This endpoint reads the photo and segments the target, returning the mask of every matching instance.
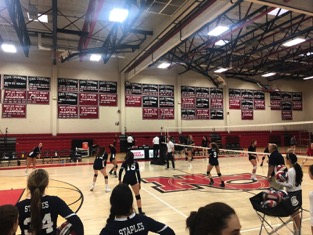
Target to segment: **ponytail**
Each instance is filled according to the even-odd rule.
[[[110,214],[106,222],[108,223],[114,221],[116,214],[111,206],[110,213]]]
[[[295,180],[297,188],[300,184],[301,186],[301,184],[303,180],[303,172],[301,166],[297,163],[295,163],[294,166],[294,168],[296,172],[296,180]]]
[[[35,189],[31,194],[31,219],[30,228],[32,233],[37,235],[41,234],[42,226],[42,215],[41,217],[42,211],[41,213],[42,207],[42,201],[41,199],[42,195],[39,188],[35,188]]]

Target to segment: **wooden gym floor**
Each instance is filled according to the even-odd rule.
[[[254,235],[259,233],[261,223],[250,203],[249,198],[258,193],[268,185],[265,178],[267,171],[267,163],[257,169],[258,183],[253,183],[248,179],[252,166],[246,157],[228,157],[220,158],[221,171],[226,180],[226,189],[219,188],[217,178],[215,187],[207,187],[209,180],[203,175],[206,171],[207,159],[202,158],[196,159],[192,162],[191,168],[181,156],[176,155],[176,169],[166,170],[164,166],[152,165],[147,161],[140,161],[141,174],[143,179],[141,193],[143,208],[147,215],[172,227],[177,235],[187,235],[189,231],[185,230],[185,221],[191,211],[212,202],[220,201],[228,204],[235,209],[240,219],[242,227],[242,235]],[[93,157],[83,159],[83,163],[67,164],[51,164],[37,165],[44,168],[50,173],[50,183],[46,193],[52,195],[58,195],[67,202],[74,211],[78,209],[78,214],[84,223],[86,235],[94,235],[99,234],[107,219],[110,207],[109,202],[110,193],[104,193],[104,179],[99,175],[94,192],[89,191],[92,182],[93,174],[92,164]],[[0,192],[10,190],[25,189],[27,179],[24,175],[24,166],[19,167],[0,167]],[[313,182],[310,180],[305,165],[304,169],[303,196],[303,208],[309,211],[309,202],[308,195]],[[309,212],[303,211],[303,218],[302,235],[310,235],[310,229]],[[114,176],[109,175],[109,185],[112,190],[119,182]],[[273,225],[280,225],[278,218],[268,217],[267,221]],[[284,235],[291,233],[284,227],[276,233]],[[21,194],[21,199],[27,197],[27,189]],[[64,220],[60,218],[58,224],[60,225]],[[112,164],[108,164],[107,171],[111,168]],[[216,176],[214,168],[211,173]]]

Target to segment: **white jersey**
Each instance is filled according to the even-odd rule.
[[[128,136],[127,139],[127,143],[133,143],[134,141],[134,140],[132,136]]]
[[[167,152],[170,153],[174,152],[174,146],[173,142],[169,141],[167,144]]]
[[[154,145],[159,145],[159,137],[157,136],[155,137],[154,137],[152,142],[153,142]]]

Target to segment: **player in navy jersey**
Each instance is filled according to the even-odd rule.
[[[249,161],[250,161],[253,167],[252,171],[251,176],[250,178],[255,182],[257,181],[256,177],[257,163],[258,159],[259,161],[257,154],[249,153],[248,153],[249,157]],[[252,152],[256,152],[257,141],[255,140],[254,139],[251,143],[251,144],[248,148],[248,152]]]
[[[98,148],[96,152],[96,156],[93,164],[94,174],[92,186],[91,185],[90,191],[93,191],[95,186],[96,181],[98,176],[98,171],[100,171],[104,177],[105,181],[105,192],[109,192],[111,191],[108,186],[108,176],[106,170],[107,158],[108,160],[108,155],[106,152],[104,147],[98,147]]]
[[[38,146],[35,147],[28,155],[26,160],[27,164],[25,171],[25,175],[27,175],[28,171],[28,167],[29,169],[31,164],[33,165],[33,169],[37,168],[36,167],[36,158],[39,157],[40,157],[41,150],[42,146],[42,143],[39,143]]]
[[[47,172],[43,169],[37,169],[30,174],[28,179],[27,186],[30,192],[30,198],[24,200],[17,203],[16,206],[19,212],[19,224],[21,231],[22,235],[57,235],[57,220],[58,214],[64,218],[70,223],[72,224],[75,230],[78,235],[84,235],[84,228],[82,223],[80,219],[68,206],[63,200],[56,196],[45,195],[45,190],[48,185],[49,181],[49,177]]]
[[[141,184],[141,179],[138,162],[134,161],[134,155],[130,150],[126,155],[125,160],[122,164],[121,168],[120,169],[118,178],[120,183],[122,182],[125,184],[131,185],[132,189],[134,192],[136,198],[139,214],[145,214],[142,210],[141,199],[140,192]],[[125,174],[122,181],[122,174],[125,169]]]
[[[218,162],[219,149],[216,143],[214,142],[210,143],[210,148],[208,149],[209,157],[209,163],[207,167],[207,175],[209,176],[210,180],[209,186],[214,184],[214,180],[213,179],[211,173],[210,173],[214,166],[219,177],[221,182],[220,186],[223,187],[225,187],[225,184],[222,175],[220,171],[219,160]]]
[[[114,174],[115,176],[116,177],[117,177],[117,173],[116,173],[118,166],[116,159],[116,148],[114,144],[110,144],[109,146],[110,150],[110,161],[113,165],[112,169],[109,172],[109,174]]]
[[[147,235],[149,231],[159,234],[166,235],[175,235],[174,231],[170,227],[151,218],[140,214],[136,214],[132,206],[133,204],[133,196],[131,191],[127,184],[120,184],[113,189],[110,199],[111,206],[110,213],[106,226],[101,231],[100,235],[127,235],[131,234],[142,235]]]

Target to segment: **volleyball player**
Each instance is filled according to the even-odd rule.
[[[6,204],[8,205],[4,205],[0,206],[0,230],[2,235],[15,235],[18,227],[18,217],[19,217],[18,213],[18,209],[14,205]]]
[[[167,137],[167,153],[166,157],[167,165],[166,169],[169,169],[169,162],[171,159],[173,169],[175,169],[175,162],[174,162],[175,160],[173,155],[175,150],[174,147],[174,143],[172,142],[170,137]]]
[[[203,147],[202,150],[202,155],[205,156],[206,156],[207,152],[207,149],[209,141],[208,140],[206,136],[203,136],[203,138],[201,142],[201,147]]]
[[[56,196],[50,196],[45,194],[45,191],[49,183],[49,177],[47,172],[43,169],[37,169],[32,172],[29,176],[27,183],[27,187],[30,192],[30,198],[25,199],[21,201],[16,204],[19,212],[19,224],[22,235],[53,235],[57,234],[57,219],[59,215],[66,219],[70,223],[72,224],[77,235],[84,235],[84,228],[82,222],[78,216],[73,212],[63,200]]]
[[[90,189],[90,191],[93,191],[95,186],[96,181],[98,176],[98,171],[100,171],[104,177],[105,181],[105,192],[110,192],[110,190],[108,186],[108,176],[106,171],[106,167],[108,156],[108,155],[106,152],[104,147],[99,147],[97,150],[95,159],[93,165],[94,172],[93,183]]]
[[[257,181],[256,175],[257,165],[257,161],[259,160],[257,154],[249,153],[252,152],[256,152],[257,141],[255,140],[254,139],[251,143],[251,144],[248,148],[249,161],[250,161],[253,167],[250,179],[252,179],[254,183],[255,182]]]
[[[114,175],[117,179],[117,173],[116,173],[118,166],[116,159],[116,148],[114,144],[110,144],[109,146],[110,150],[110,161],[113,165],[113,166],[109,172],[109,174],[114,174]]]
[[[187,149],[187,154],[186,161],[187,159],[189,163],[189,167],[191,167],[191,164],[190,163],[193,159],[193,154],[192,156],[193,148],[194,147],[190,147],[188,146],[192,146],[194,145],[194,141],[193,140],[192,135],[190,135],[187,137],[186,144],[187,145],[188,145],[186,149]]]
[[[146,216],[136,214],[133,208],[133,195],[128,185],[124,184],[120,184],[113,189],[110,199],[111,208],[110,209],[110,214],[107,220],[107,223],[100,233],[100,235],[122,235],[130,234],[147,235],[150,231],[154,233],[165,235],[175,235],[174,231],[170,227],[151,218]]]
[[[263,165],[265,158],[269,156],[269,147],[268,149],[269,143],[264,150],[264,154],[262,158],[262,160],[260,166],[264,166]]]
[[[36,169],[36,159],[37,157],[40,158],[41,149],[43,145],[42,143],[39,143],[38,146],[37,146],[29,153],[27,157],[26,162],[27,163],[25,171],[25,175],[27,175],[28,171],[28,167],[29,169],[31,164],[33,165],[33,169]]]
[[[211,147],[208,149],[209,157],[209,163],[207,167],[207,175],[208,175],[210,179],[210,183],[209,184],[210,186],[214,184],[214,181],[211,174],[211,170],[212,170],[214,166],[219,177],[221,182],[220,187],[225,187],[225,184],[222,175],[220,171],[219,161],[218,160],[219,150],[218,146],[215,142],[211,142],[209,146]]]
[[[141,184],[141,179],[138,162],[134,161],[134,155],[130,150],[126,155],[125,160],[122,164],[120,169],[118,178],[120,183],[122,182],[131,186],[136,198],[138,210],[140,214],[145,214],[142,210],[141,198],[140,194]],[[122,175],[124,170],[125,170],[125,174],[122,181]]]

